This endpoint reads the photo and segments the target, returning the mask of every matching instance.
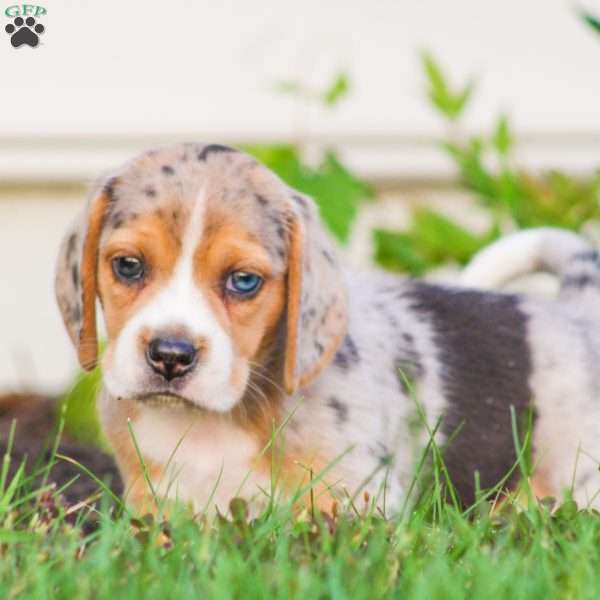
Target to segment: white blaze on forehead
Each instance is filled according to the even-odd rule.
[[[187,226],[183,236],[181,253],[175,265],[173,275],[166,285],[163,291],[140,312],[137,318],[144,321],[145,326],[158,329],[163,329],[168,333],[169,328],[178,327],[184,327],[191,336],[206,336],[209,342],[213,342],[212,337],[219,336],[222,332],[208,304],[198,286],[194,274],[194,256],[202,237],[205,209],[206,190],[201,189],[198,194]]]
[[[234,401],[228,391],[234,355],[231,340],[219,323],[196,281],[194,274],[194,256],[202,237],[206,200],[205,189],[200,189],[183,237],[181,253],[176,263],[172,276],[163,289],[131,318],[123,329],[116,343],[113,369],[106,373],[105,380],[110,394],[123,396],[134,395],[140,392],[139,383],[149,368],[145,362],[144,354],[139,352],[138,341],[142,330],[150,331],[150,335],[169,335],[170,330],[184,330],[193,340],[202,337],[206,343],[206,348],[184,391],[194,402],[199,395],[198,404],[216,410],[227,410]]]
[[[200,240],[202,234],[205,214],[206,210],[206,192],[205,188],[201,188],[198,193],[196,199],[191,215],[189,223],[184,233],[181,255],[175,270],[175,277],[179,271],[189,271],[193,276],[193,257]]]

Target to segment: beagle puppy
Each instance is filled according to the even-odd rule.
[[[330,511],[334,502],[367,494],[390,515],[407,502],[416,467],[432,435],[443,452],[446,468],[460,502],[473,503],[478,490],[511,488],[520,480],[518,439],[531,427],[532,483],[537,494],[559,496],[571,486],[578,502],[596,504],[600,485],[600,330],[595,312],[600,282],[598,256],[578,236],[554,230],[531,232],[529,268],[546,260],[563,275],[563,292],[557,301],[543,302],[517,296],[432,285],[379,273],[357,273],[344,271],[311,199],[293,190],[252,157],[226,146],[189,143],[148,152],[99,179],[85,208],[66,235],[58,259],[55,290],[64,321],[83,368],[92,370],[98,361],[96,300],[102,307],[108,342],[102,358],[103,388],[98,404],[100,418],[126,485],[128,501],[140,511],[151,509],[156,499],[181,500],[198,510],[226,512],[231,498],[245,497],[256,514],[276,497]],[[508,254],[505,246],[481,259],[479,273]]]

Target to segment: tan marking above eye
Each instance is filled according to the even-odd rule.
[[[268,252],[243,224],[234,218],[228,221],[221,221],[220,226],[207,227],[195,256],[195,274],[197,283],[204,292],[221,325],[231,336],[238,356],[251,359],[257,355],[263,345],[272,338],[283,311],[285,286],[284,274],[275,272]],[[238,298],[222,293],[227,276],[233,271],[239,270],[255,273],[263,278],[263,285],[255,296],[247,298]]]
[[[99,268],[99,293],[103,306],[109,340],[115,337],[130,317],[153,297],[166,283],[173,272],[181,251],[181,239],[164,220],[160,219],[156,214],[151,213],[140,217],[126,226],[112,232],[103,243],[100,253]],[[119,281],[113,273],[112,260],[118,256],[132,256],[143,259],[146,271],[143,281],[138,285],[132,285]]]
[[[196,255],[196,263],[210,263],[211,270],[220,269],[223,273],[235,270],[253,272],[258,274],[265,279],[271,276],[273,269],[269,255],[259,242],[250,238],[244,239],[237,236],[234,228],[227,227],[211,236],[212,240],[203,240]]]

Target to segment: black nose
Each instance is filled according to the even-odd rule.
[[[149,343],[146,355],[147,362],[154,371],[162,376],[168,381],[184,375],[194,368],[197,352],[193,344],[189,341],[185,339],[175,338],[155,338]]]

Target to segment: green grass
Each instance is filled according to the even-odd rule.
[[[564,515],[553,516],[543,507],[508,512],[504,517],[479,516],[470,519],[449,506],[433,521],[426,510],[417,510],[401,523],[374,515],[351,519],[338,518],[335,524],[320,520],[296,520],[284,513],[275,512],[251,524],[223,522],[211,527],[181,515],[172,519],[166,537],[160,525],[134,526],[129,516],[112,517],[106,507],[100,509],[100,529],[86,538],[78,525],[67,525],[62,514],[45,519],[40,509],[21,522],[19,529],[3,526],[0,530],[0,543],[3,556],[0,566],[0,594],[2,598],[186,598],[190,597],[249,598],[287,597],[294,598],[382,598],[387,597],[434,598],[595,598],[600,584],[599,559],[600,521],[594,513],[570,511],[567,503]]]
[[[84,505],[67,506],[59,491],[44,486],[43,465],[8,476],[9,453],[0,464],[0,598],[77,599],[280,598],[349,598],[477,599],[597,598],[600,584],[600,514],[568,499],[538,502],[532,499],[526,476],[514,494],[481,493],[475,506],[464,511],[443,499],[446,479],[441,449],[431,440],[415,468],[418,476],[408,492],[419,499],[396,518],[387,517],[374,507],[372,497],[355,498],[348,513],[326,516],[309,509],[298,515],[289,506],[274,505],[255,521],[248,520],[244,501],[235,499],[230,518],[220,517],[213,521],[177,508],[167,522],[134,515],[99,482],[99,495]],[[531,423],[525,424],[525,436],[517,436],[517,420],[513,411],[513,427],[518,459],[513,467],[527,476],[531,468],[528,460]],[[75,387],[70,396],[93,396],[97,374]],[[98,440],[95,427],[89,426],[90,439]],[[73,417],[66,405],[61,417]]]
[[[105,493],[95,508],[64,505],[55,490],[31,489],[32,478],[21,469],[11,478],[6,475],[9,456],[5,456],[0,473],[0,598],[120,599],[233,598],[401,598],[422,599],[483,598],[596,598],[600,584],[600,520],[596,511],[580,509],[568,498],[554,511],[545,503],[526,502],[527,488],[499,503],[489,496],[466,512],[442,501],[439,471],[415,507],[398,519],[385,518],[366,496],[355,500],[351,513],[327,517],[309,510],[294,516],[288,507],[274,506],[257,520],[247,520],[244,503],[237,499],[233,519],[219,518],[211,523],[201,516],[175,510],[168,523],[133,517],[120,501]]]

